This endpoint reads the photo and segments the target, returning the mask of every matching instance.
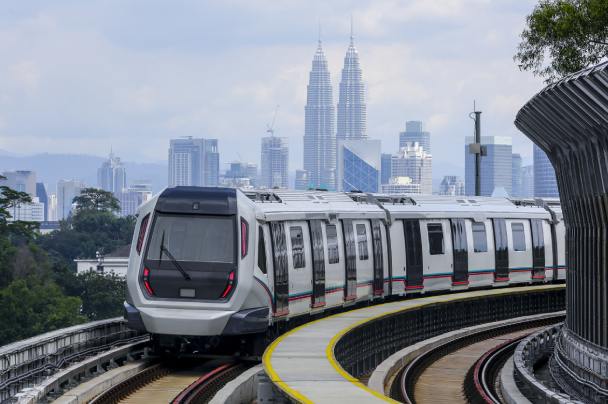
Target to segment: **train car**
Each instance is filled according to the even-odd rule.
[[[131,327],[149,332],[159,346],[180,350],[190,347],[199,352],[217,344],[221,339],[268,336],[291,324],[330,309],[344,309],[358,303],[411,294],[558,281],[565,278],[564,228],[558,201],[512,200],[502,198],[387,195],[314,191],[245,191],[227,188],[169,187],[140,207],[129,260],[125,316]]]

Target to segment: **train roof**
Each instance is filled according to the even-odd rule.
[[[318,191],[260,190],[240,190],[255,203],[258,218],[264,220],[282,220],[342,217],[386,218],[401,218],[410,217],[429,218],[452,217],[470,217],[477,220],[494,217],[533,217],[544,218],[551,217],[556,221],[561,220],[561,210],[558,199],[516,199],[485,197],[421,195],[409,194],[375,194],[352,192],[354,193]]]

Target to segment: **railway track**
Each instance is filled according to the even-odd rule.
[[[176,364],[154,363],[134,376],[105,391],[90,402],[90,404],[138,403],[167,402],[178,404],[206,403],[229,381],[233,379],[248,368],[246,364],[229,360],[212,360],[202,364],[182,363]]]
[[[406,403],[421,403],[444,402],[447,398],[450,402],[495,403],[502,402],[496,380],[504,363],[510,356],[520,340],[536,329],[561,321],[564,316],[556,315],[542,319],[525,320],[512,324],[498,326],[494,328],[454,339],[440,345],[417,357],[402,370],[391,387],[391,398]],[[443,381],[438,385],[437,380]]]

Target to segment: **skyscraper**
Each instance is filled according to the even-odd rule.
[[[44,211],[43,213],[44,221],[48,221],[49,211],[49,198],[44,183],[40,182],[36,182],[36,195],[41,203],[44,204]]]
[[[111,151],[108,160],[104,161],[99,169],[97,174],[98,180],[98,187],[119,196],[127,186],[126,175],[126,170],[119,157],[116,157]]]
[[[522,178],[521,193],[520,197],[534,197],[534,165],[526,165],[528,166],[523,166],[521,172]]]
[[[420,193],[429,195],[432,194],[432,156],[425,151],[417,142],[412,143],[406,143],[405,147],[400,148],[399,153],[393,156],[391,162],[391,177],[407,177],[411,178],[413,184],[420,184]]]
[[[308,172],[305,170],[296,170],[295,181],[295,189],[298,190],[307,190],[309,187],[309,179]]]
[[[168,181],[170,187],[177,186],[217,186],[219,182],[219,158],[218,143],[217,139],[209,139],[186,137],[188,138],[172,139],[170,142],[169,154]]]
[[[558,188],[554,169],[546,154],[536,145],[533,146],[534,176],[534,197],[559,197]]]
[[[512,188],[512,139],[509,137],[491,136],[481,136],[481,144],[485,153],[481,158],[481,196],[491,196],[495,191],[499,194],[505,193],[511,196]],[[466,195],[475,195],[475,156],[469,152],[469,144],[474,142],[474,137],[466,137],[464,149],[465,153],[465,185]]]
[[[150,199],[152,195],[151,185],[149,181],[145,180],[136,180],[128,188],[124,189],[119,198],[121,207],[121,215],[124,216],[135,215],[139,206]]]
[[[68,218],[72,210],[73,199],[77,196],[79,196],[82,190],[86,187],[81,181],[75,180],[59,180],[57,184],[57,220],[64,220]]]
[[[439,195],[456,196],[460,196],[465,195],[465,186],[463,181],[457,176],[445,176],[440,184]]]
[[[516,197],[522,197],[522,188],[521,190],[522,182],[522,159],[520,154],[514,153],[512,155],[512,189],[511,196]]]
[[[305,109],[304,154],[304,170],[308,172],[308,185],[317,188],[335,189],[336,143],[334,128],[335,108],[333,103],[332,88],[326,59],[319,39],[317,50],[314,56],[307,89],[307,102]]]
[[[392,154],[388,153],[382,153],[381,156],[381,184],[388,184],[391,177],[392,177],[391,170],[392,158]]]
[[[431,143],[430,132],[426,131],[423,131],[423,123],[420,121],[406,121],[406,129],[404,132],[400,132],[399,137],[399,148],[405,147],[407,143],[411,143],[416,142],[423,147],[424,151],[431,154]]]
[[[288,188],[288,148],[286,138],[272,136],[262,137],[261,158],[261,167],[260,186],[268,188]]]
[[[362,71],[360,65],[358,53],[354,45],[354,41],[351,23],[351,30],[350,43],[345,56],[344,61],[339,88],[339,97],[337,111],[337,140],[354,140],[367,138],[366,129],[366,109],[364,89],[362,78]]]
[[[381,144],[380,140],[373,140],[362,139],[358,140],[338,140],[337,155],[337,179],[338,191],[349,191],[378,192],[380,185],[381,155]]]
[[[8,187],[17,191],[26,193],[32,197],[36,197],[36,174],[34,171],[24,170],[19,170],[15,171],[6,171],[1,174],[7,179],[4,180],[0,179],[0,185],[8,186]]]

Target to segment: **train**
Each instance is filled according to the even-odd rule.
[[[130,327],[151,333],[156,349],[174,352],[189,350],[199,352],[221,345],[221,341],[244,341],[269,339],[286,327],[325,313],[383,300],[418,294],[562,281],[566,278],[565,257],[565,229],[559,199],[518,199],[463,196],[388,195],[353,192],[266,190],[178,186],[166,189],[139,207],[129,260],[124,315]]]

